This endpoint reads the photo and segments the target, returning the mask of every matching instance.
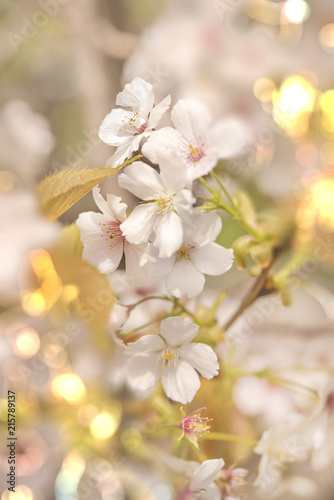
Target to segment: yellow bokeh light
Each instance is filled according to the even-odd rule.
[[[68,403],[73,404],[78,404],[84,400],[86,396],[87,392],[85,387],[81,379],[78,375],[74,374],[63,374],[56,376],[52,382],[52,392],[56,397],[65,399]]]
[[[86,463],[83,457],[77,453],[73,452],[70,452],[65,458],[63,463],[63,467],[67,469],[70,469],[72,474],[79,475],[80,475],[84,472]]]
[[[254,94],[256,98],[263,102],[267,102],[271,101],[273,92],[277,89],[273,81],[267,78],[259,78],[255,83],[253,89]]]
[[[14,345],[14,350],[17,355],[23,358],[29,358],[35,355],[38,351],[40,347],[40,340],[39,336],[35,330],[27,328],[18,332]]]
[[[334,51],[334,23],[331,23],[326,25],[320,30],[319,37],[320,42],[324,48],[330,51]]]
[[[79,290],[77,286],[75,285],[69,284],[64,286],[63,285],[62,297],[65,303],[69,303],[76,299],[77,298],[79,294]]]
[[[7,490],[2,494],[1,499],[2,500],[34,500],[34,496],[32,491],[28,486],[24,485],[17,485],[15,488],[15,492],[11,492]]]
[[[41,314],[45,311],[45,306],[46,306],[44,297],[39,291],[31,293],[27,293],[23,296],[22,301],[22,307],[24,311],[28,314],[32,316],[37,316]]]
[[[306,21],[310,14],[310,8],[307,2],[303,0],[287,0],[284,4],[282,8],[282,15],[283,19],[290,23],[296,24],[300,24]]]
[[[334,229],[334,179],[324,179],[318,181],[315,185],[313,189],[312,196],[312,204],[318,216],[318,221],[320,226],[325,230],[330,230]]]
[[[302,229],[310,230],[313,232],[318,228],[325,232],[332,232],[334,229],[334,179],[331,178],[323,179],[318,180],[311,185],[302,203],[297,212],[297,220],[298,226]]]
[[[329,90],[325,92],[321,95],[320,101],[321,107],[323,111],[329,113],[334,112],[334,90]]]
[[[90,431],[93,436],[98,439],[104,440],[109,438],[114,435],[118,427],[119,423],[119,416],[115,414],[111,414],[106,412],[102,412],[93,419],[90,426]]]
[[[321,123],[323,128],[325,132],[329,132],[330,134],[334,134],[334,90],[329,90],[323,93],[320,99],[320,103],[323,113],[321,119]]]
[[[300,136],[307,132],[308,128],[308,114],[313,110],[315,101],[316,93],[315,89],[312,83],[299,75],[295,75],[286,79],[281,86],[280,90],[273,92],[273,116],[276,123],[286,130],[291,136]]]

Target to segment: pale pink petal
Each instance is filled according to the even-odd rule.
[[[150,129],[155,128],[160,121],[162,117],[168,109],[170,107],[171,101],[171,97],[169,94],[167,97],[163,99],[160,103],[155,106],[154,106],[149,115],[148,122],[148,126]]]
[[[216,166],[219,159],[219,155],[218,151],[213,148],[208,147],[204,146],[204,152],[203,156],[199,161],[195,162],[187,161],[190,177],[194,180],[206,175],[213,170]]]
[[[193,213],[193,205],[196,201],[191,191],[187,189],[181,189],[175,196],[173,200],[173,205],[176,211],[180,216],[183,222],[188,222],[191,217]]]
[[[137,205],[130,215],[120,226],[123,235],[127,241],[134,244],[138,244],[147,243],[151,235],[157,216],[155,211],[154,204],[149,204]]]
[[[191,258],[193,262],[197,269],[203,273],[210,275],[216,276],[222,274],[226,272],[232,267],[234,258],[232,249],[227,249],[215,243],[211,243],[195,249],[191,251]]]
[[[116,219],[107,202],[103,197],[100,192],[100,188],[99,186],[95,186],[92,191],[94,201],[101,212],[111,221],[115,221],[118,219]]]
[[[143,146],[142,151],[145,156],[153,163],[158,164],[158,154],[161,149],[168,149],[174,151],[180,155],[181,151],[178,144],[182,139],[180,134],[176,130],[171,127],[165,127],[161,129],[152,132],[148,140]]]
[[[229,158],[234,156],[243,154],[243,149],[246,141],[249,140],[249,131],[245,124],[239,119],[230,117],[218,122],[212,129],[208,135],[207,140],[207,146],[208,150],[213,149],[217,151],[219,158]]]
[[[221,231],[222,225],[222,221],[220,216],[215,212],[204,213],[199,211],[195,209],[192,215],[188,220],[188,224],[184,226],[184,241],[188,243],[192,243],[193,246],[203,246],[210,243],[214,242]]]
[[[120,242],[111,249],[110,246],[110,239],[105,237],[101,230],[100,224],[106,224],[108,221],[104,215],[93,212],[87,212],[79,215],[79,217],[76,223],[80,231],[81,240],[83,244],[83,251],[82,255],[83,259],[96,266],[101,273],[109,274],[117,269],[123,254],[123,242],[120,238]]]
[[[191,189],[192,182],[186,163],[175,150],[165,148],[158,151],[157,155],[161,178],[166,191],[170,194],[174,194],[185,188]]]
[[[115,152],[106,162],[106,166],[115,167],[123,164],[125,160],[129,159],[134,151],[138,149],[139,143],[143,135],[141,135],[134,139],[132,138],[126,140],[122,145],[117,148]]]
[[[128,360],[127,369],[128,381],[132,388],[144,391],[154,386],[159,379],[161,374],[161,369],[157,365],[157,357],[158,356],[155,354],[144,356],[135,356]]]
[[[190,364],[206,379],[210,379],[217,375],[219,371],[219,365],[217,357],[215,353],[211,347],[206,344],[200,343],[190,343],[190,344],[182,346],[178,349],[181,358],[185,360]]]
[[[212,118],[208,109],[203,103],[194,99],[184,99],[179,101],[174,107],[171,114],[172,121],[176,129],[182,134],[189,144],[197,143],[201,141],[205,142],[205,138],[212,120]]]
[[[127,132],[121,132],[120,129],[124,121],[128,120],[127,119],[128,113],[126,110],[119,108],[112,110],[104,119],[99,129],[99,136],[102,141],[111,146],[115,146],[117,147],[122,145],[134,134]]]
[[[168,345],[173,346],[177,346],[188,345],[194,338],[198,334],[199,326],[195,324],[188,318],[183,319],[179,316],[167,318],[161,322],[161,326],[160,329],[162,337],[163,337]]]
[[[217,484],[215,483],[211,483],[206,489],[201,491],[200,498],[202,500],[221,500],[221,492]],[[228,496],[224,496],[224,500],[240,500],[240,497],[232,496],[234,497]]]
[[[197,491],[203,489],[207,489],[213,482],[216,478],[217,475],[224,466],[224,459],[213,459],[211,460],[207,460],[202,463],[195,471],[192,479],[190,483],[190,489],[193,491]]]
[[[160,258],[158,249],[150,245],[149,254],[149,275],[154,276],[164,276],[170,273],[173,267],[175,260],[175,254],[173,254],[167,258]]]
[[[173,210],[157,216],[154,228],[155,238],[153,244],[155,246],[159,249],[159,257],[164,258],[168,258],[179,249],[182,243],[183,233],[182,223],[180,218]]]
[[[117,220],[121,222],[125,220],[126,219],[126,215],[127,205],[123,203],[121,198],[111,194],[107,194],[107,202],[110,208],[110,210],[114,215]]]
[[[123,91],[118,94],[116,100],[116,104],[123,107],[127,107],[132,108],[136,111],[141,115],[147,117],[150,111],[152,110],[154,102],[154,97],[153,86],[149,83],[138,77],[137,77],[130,83],[126,84]]]
[[[166,277],[165,282],[166,287],[169,293],[178,298],[182,298],[186,295],[190,298],[197,296],[203,289],[205,283],[205,279],[202,273],[198,271],[192,262],[183,258],[180,262],[176,262],[171,273]]]
[[[161,375],[161,382],[167,397],[175,401],[185,404],[190,403],[200,388],[200,380],[196,371],[186,362],[181,360],[175,365],[163,368]]]
[[[146,250],[146,245],[133,245],[125,241],[124,244],[125,264],[126,274],[129,279],[129,282],[135,285],[139,285],[143,284],[147,275],[148,271],[148,265],[141,265],[142,258]]]
[[[137,197],[144,200],[160,193],[163,191],[163,186],[159,174],[150,166],[140,161],[137,161],[124,169],[123,173],[120,174],[118,180],[119,186],[129,191]]]
[[[165,343],[162,338],[158,335],[153,335],[145,335],[136,341],[135,342],[131,342],[127,344],[127,354],[132,355],[147,355],[153,353],[158,353],[165,348]]]

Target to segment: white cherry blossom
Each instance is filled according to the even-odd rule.
[[[200,494],[199,498],[203,500],[221,500],[221,493],[219,488],[215,482],[214,482],[222,468],[224,467],[224,461],[221,457],[220,459],[216,459],[206,460],[196,468],[194,472],[187,491]]]
[[[167,147],[174,151],[183,158],[189,170],[192,179],[196,179],[210,172],[221,158],[229,158],[241,154],[247,134],[245,125],[238,119],[234,117],[228,117],[213,124],[211,115],[207,107],[199,101],[192,99],[182,99],[174,107],[171,116],[175,129],[171,127],[165,127],[152,133],[145,147],[145,155],[154,163],[158,162],[157,153],[163,147]]]
[[[134,245],[128,242],[121,230],[120,226],[126,219],[126,213],[127,205],[121,202],[121,198],[109,194],[106,201],[100,193],[98,187],[93,189],[93,196],[96,204],[102,213],[90,212],[81,213],[77,221],[77,225],[79,228],[83,245],[83,253],[81,257],[97,267],[100,272],[107,274],[111,273],[117,269],[124,253],[125,257],[126,273],[129,279],[135,282],[141,282],[145,277],[147,273],[146,258],[146,245]]]
[[[117,149],[112,157],[107,162],[108,165],[116,165],[121,163],[126,159],[130,157],[132,153],[138,149],[142,139],[149,136],[169,107],[171,102],[170,95],[154,106],[154,97],[153,86],[142,79],[137,77],[132,82],[125,85],[124,90],[117,95],[116,103],[120,108],[113,109],[104,119],[99,130],[99,136],[103,142],[109,145],[117,147]]]
[[[276,486],[280,479],[282,471],[287,463],[305,461],[312,446],[312,430],[307,420],[302,414],[291,413],[278,424],[265,431],[256,447],[254,448],[254,452],[261,455],[259,467],[259,473],[255,483],[263,492],[269,492]]]
[[[130,357],[128,365],[129,384],[136,389],[143,390],[153,387],[160,378],[166,395],[171,399],[186,404],[191,402],[199,389],[201,384],[199,374],[209,380],[218,374],[219,368],[217,357],[211,347],[205,344],[192,342],[200,328],[189,320],[178,317],[171,317],[162,321],[159,335],[145,335],[135,342],[128,344],[127,352]]]
[[[179,299],[186,295],[190,298],[197,296],[203,289],[205,282],[204,274],[215,276],[221,275],[229,270],[233,263],[233,250],[225,248],[214,242],[221,231],[222,221],[218,214],[212,212],[210,213],[196,213],[188,224],[185,225],[183,241],[180,247],[169,257],[164,259],[158,258],[158,253],[155,249],[151,249],[151,256],[150,273],[157,276],[161,275],[165,276],[165,285],[168,292]]]
[[[183,238],[183,226],[182,221],[186,221],[190,217],[195,199],[190,189],[191,183],[186,168],[182,160],[169,150],[162,150],[157,154],[160,170],[160,174],[151,167],[140,161],[134,163],[126,168],[119,178],[119,185],[128,190],[146,203],[138,204],[125,222],[121,226],[122,232],[129,242],[136,244],[152,241],[153,245],[159,249],[159,256],[163,258],[169,257],[180,248]]]

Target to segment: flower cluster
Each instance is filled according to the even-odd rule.
[[[84,248],[82,257],[98,268],[100,272],[110,274],[118,268],[124,251],[126,275],[132,283],[143,284],[148,273],[164,277],[167,292],[175,297],[194,297],[202,291],[205,281],[204,274],[218,276],[229,270],[233,262],[233,251],[215,243],[222,226],[221,217],[216,213],[204,213],[194,205],[197,201],[192,190],[194,180],[211,171],[219,159],[237,154],[243,132],[242,126],[235,120],[225,120],[212,125],[212,119],[209,112],[203,104],[192,100],[181,100],[173,108],[171,116],[175,128],[166,127],[153,131],[170,105],[170,95],[155,106],[152,85],[136,77],[117,97],[116,104],[122,107],[114,109],[107,115],[100,128],[100,137],[105,143],[118,147],[108,163],[114,165],[131,158],[133,152],[138,150],[145,139],[141,149],[142,160],[134,162],[123,170],[118,177],[119,186],[128,191],[141,201],[128,215],[125,203],[118,197],[109,194],[105,201],[96,187],[93,192],[94,199],[101,213],[87,212],[80,215],[77,222]]]
[[[234,370],[233,357],[242,355],[222,342],[244,337],[252,325],[253,302],[260,297],[277,293],[284,304],[290,301],[286,279],[291,272],[271,273],[275,259],[284,248],[281,238],[281,228],[275,232],[274,224],[261,222],[249,197],[242,191],[231,197],[214,170],[220,159],[240,154],[245,132],[243,124],[234,117],[215,122],[205,104],[192,99],[180,99],[170,112],[171,126],[156,128],[171,104],[170,95],[156,105],[152,85],[137,77],[117,96],[117,108],[107,115],[100,128],[100,139],[117,149],[107,164],[118,168],[118,185],[134,203],[131,211],[118,195],[110,194],[104,199],[98,186],[93,189],[93,197],[100,212],[82,212],[77,221],[83,247],[82,257],[109,278],[118,295],[110,316],[109,325],[114,341],[113,365],[118,385],[124,384],[126,390],[145,398],[162,389],[172,409],[165,427],[181,430],[179,441],[184,437],[201,456],[198,443],[200,439],[227,440],[253,446],[255,454],[261,455],[258,476],[254,483],[263,492],[269,492],[278,485],[286,465],[305,460],[323,444],[334,407],[332,385],[325,390],[322,403],[307,417],[298,412],[288,414],[282,409],[282,422],[277,416],[258,442],[253,439],[212,431],[209,424],[214,418],[201,417],[201,409],[185,411],[181,407],[181,422],[176,419],[173,403],[191,404],[204,384],[203,379],[212,380],[213,392],[219,398],[227,376],[240,376],[240,380],[231,384],[235,406],[252,415],[267,407],[267,402],[252,396],[254,390],[272,392],[266,385],[273,383],[298,390],[305,390],[318,402],[318,391],[272,374],[269,369],[254,371],[251,360],[245,359],[243,364],[250,363],[250,371]],[[238,460],[234,455],[231,466],[223,470],[224,462],[222,458],[206,460],[201,464],[171,457],[167,460],[182,478],[175,486],[179,500],[199,498],[210,499],[239,500],[239,491],[246,483],[247,469],[234,466]],[[235,262],[238,269],[246,269],[250,256],[254,265],[248,271],[258,280],[243,299],[230,297],[224,300],[227,292],[220,293],[213,299],[202,294],[207,276],[218,276],[227,272]],[[234,241],[233,249],[225,248],[219,243],[222,227],[220,208],[232,216],[247,233]],[[248,406],[244,393],[250,382],[252,389]],[[226,361],[223,371],[217,353]],[[230,305],[235,309],[234,315],[228,313]],[[160,302],[168,303],[171,307],[167,310]],[[270,418],[275,409],[267,408]],[[160,305],[149,306],[153,300]],[[201,306],[206,300],[210,307]],[[204,188],[207,196],[201,194]]]

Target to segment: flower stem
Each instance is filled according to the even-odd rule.
[[[133,309],[139,305],[146,302],[146,301],[153,300],[158,300],[173,301],[173,299],[169,297],[165,296],[159,297],[161,296],[150,296],[142,299],[135,303],[129,305],[128,307],[131,309]]]
[[[237,208],[232,198],[222,183],[220,179],[217,174],[213,171],[210,174],[214,180],[215,180],[230,202],[235,211]]]
[[[241,436],[234,435],[226,433],[214,432],[209,432],[209,433],[201,437],[201,439],[215,440],[233,442],[240,443],[248,445],[255,447],[257,445],[257,441],[254,440],[250,438],[246,438]]]
[[[211,193],[211,194],[215,195],[215,192],[213,188],[211,188],[211,186],[205,181],[203,177],[200,177],[199,180]]]
[[[128,336],[134,333],[151,325],[152,324],[156,323],[161,321],[161,318],[157,318],[145,324],[130,330],[129,330],[122,335],[123,338]]]
[[[238,212],[232,199],[228,196],[234,208],[229,207],[221,198],[219,191],[215,191],[202,177],[198,179],[210,192],[213,196],[213,200],[207,200],[213,203],[213,208],[221,209],[230,215],[235,220],[250,234],[258,241],[262,241],[266,238],[262,235],[255,229],[245,221],[239,217]],[[227,196],[227,193],[225,189],[222,184],[222,189]]]

